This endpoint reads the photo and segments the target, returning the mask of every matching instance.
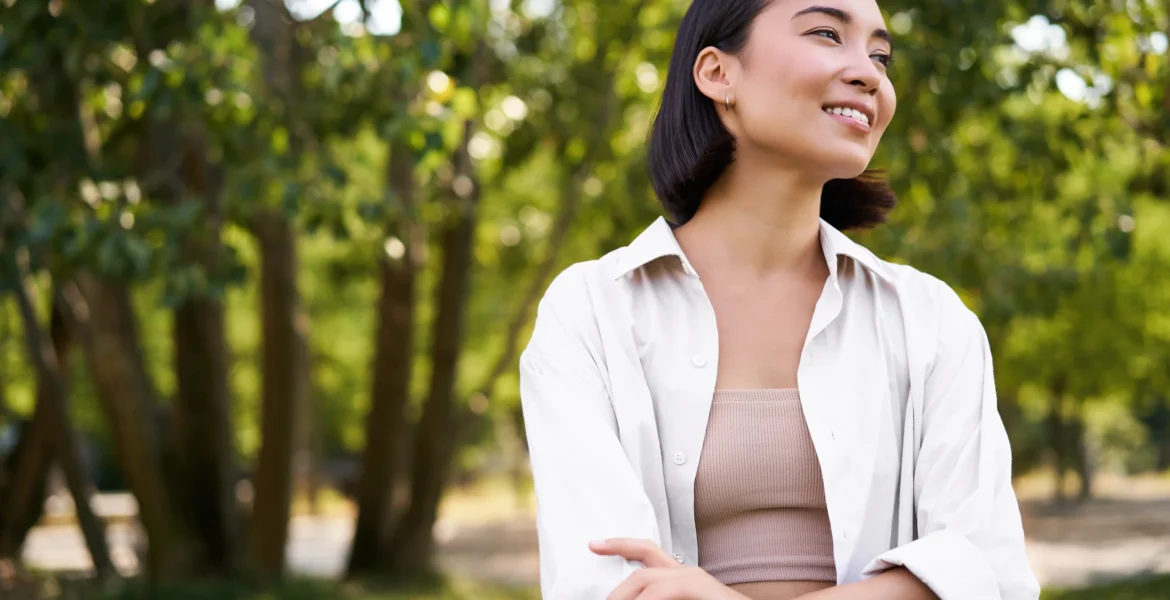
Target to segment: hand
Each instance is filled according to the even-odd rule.
[[[746,597],[725,586],[699,567],[688,567],[677,563],[675,559],[651,541],[620,538],[590,543],[590,549],[596,554],[606,556],[620,556],[631,561],[640,561],[645,567],[632,574],[608,595],[607,600],[750,600]]]

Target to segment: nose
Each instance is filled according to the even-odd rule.
[[[850,63],[842,74],[842,79],[847,83],[870,95],[876,94],[883,78],[883,74],[878,66],[866,51],[855,53],[851,53]]]

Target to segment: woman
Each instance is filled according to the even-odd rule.
[[[1040,591],[1027,561],[1018,505],[1011,486],[1009,444],[998,414],[987,338],[977,318],[945,284],[908,267],[883,262],[838,231],[880,224],[895,200],[883,182],[865,170],[896,107],[890,82],[891,44],[875,0],[694,0],[680,29],[649,151],[649,166],[656,193],[675,224],[659,219],[630,244],[594,261],[575,265],[558,276],[542,300],[531,340],[521,359],[521,390],[537,497],[543,597],[552,600],[715,599],[1036,599]]]

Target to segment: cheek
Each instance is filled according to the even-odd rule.
[[[881,128],[884,130],[891,122],[896,112],[897,104],[897,99],[895,91],[887,80],[879,93],[879,106],[883,116],[881,120]]]
[[[771,137],[794,133],[808,123],[813,112],[820,111],[824,85],[816,76],[817,68],[813,65],[786,61],[782,64],[761,65],[751,73],[750,81],[744,81],[743,112],[741,116],[745,129],[753,136]]]
[[[777,43],[759,48],[752,54],[741,83],[745,86],[753,102],[764,104],[771,108],[792,107],[792,105],[821,97],[826,83],[832,80],[833,67],[820,61],[816,55],[804,55],[801,60],[786,59],[795,51],[786,45]]]

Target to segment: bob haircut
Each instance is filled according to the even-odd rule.
[[[693,80],[693,65],[700,51],[711,45],[731,55],[739,54],[747,44],[752,23],[769,4],[769,0],[694,0],[682,21],[671,59],[660,108],[652,127],[648,150],[648,170],[654,190],[663,206],[675,222],[681,225],[693,217],[704,195],[734,159],[735,139],[718,118],[714,103],[700,92]],[[896,205],[896,198],[882,171],[867,170],[857,178],[829,180],[822,189],[820,216],[837,229],[845,230],[870,228],[887,222],[887,213]]]

